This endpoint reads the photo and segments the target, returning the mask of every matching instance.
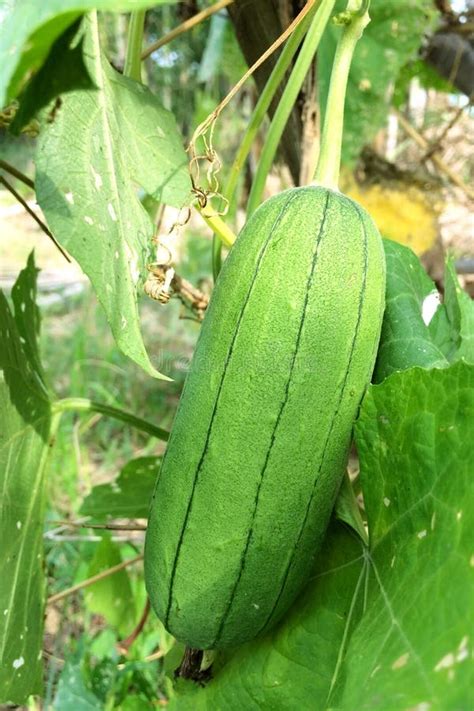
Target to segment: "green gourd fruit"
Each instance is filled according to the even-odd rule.
[[[209,305],[179,405],[152,501],[145,546],[145,574],[148,593],[156,614],[175,637],[192,648],[211,649],[237,645],[270,628],[283,615],[310,576],[315,557],[323,539],[345,469],[354,419],[374,366],[384,308],[385,264],[380,235],[367,213],[353,201],[335,191],[315,186],[289,189],[265,201],[247,222],[224,264]]]

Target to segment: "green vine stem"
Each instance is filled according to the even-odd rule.
[[[228,225],[224,221],[221,216],[212,211],[212,207],[210,210],[207,206],[203,208],[196,204],[196,208],[206,223],[213,231],[215,235],[218,235],[219,239],[226,247],[230,248],[233,244],[235,242],[236,236]]]
[[[357,43],[370,20],[368,12],[369,0],[349,0],[347,11],[336,17],[344,26],[342,34],[338,42],[333,64],[326,106],[321,144],[321,149],[315,176],[316,183],[332,189],[338,189],[342,145],[345,98],[349,73],[353,55]]]
[[[293,69],[270,126],[252,186],[247,207],[247,217],[252,214],[261,201],[267,177],[276,154],[281,137],[293,107],[318,47],[334,6],[336,0],[323,0],[313,18],[309,29]]]
[[[212,241],[212,271],[214,283],[215,283],[220,272],[222,265],[222,250],[223,244],[221,240],[215,232]]]
[[[67,411],[84,412],[92,412],[99,413],[130,425],[136,429],[155,437],[163,441],[167,441],[169,437],[169,432],[145,420],[123,410],[101,403],[96,402],[85,398],[66,398],[53,402],[52,407],[53,414],[62,413]]]
[[[144,26],[146,10],[137,10],[131,13],[128,35],[127,50],[123,74],[141,83],[141,60],[143,37]]]
[[[224,194],[230,203],[233,199],[240,175],[253,143],[277,90],[287,71],[295,54],[307,31],[317,9],[313,9],[295,29],[286,43],[269,77],[254,109],[231,168]]]
[[[250,118],[231,168],[224,191],[224,195],[229,203],[231,213],[237,186],[242,169],[249,154],[254,140],[259,130],[277,90],[289,67],[297,50],[301,43],[316,12],[316,7],[297,26],[285,44],[259,98]],[[213,237],[212,254],[212,266],[214,282],[216,280],[222,266],[222,250],[223,242],[216,232]]]

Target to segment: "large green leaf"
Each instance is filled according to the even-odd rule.
[[[161,463],[161,457],[143,457],[129,461],[124,467],[115,481],[109,484],[99,485],[93,488],[91,492],[85,499],[80,510],[81,514],[94,517],[102,520],[107,517],[118,518],[147,518],[153,491]]]
[[[0,5],[0,20],[1,24],[0,41],[0,107],[17,96],[26,81],[32,73],[40,68],[55,40],[82,14],[94,9],[105,11],[125,12],[141,8],[155,6],[159,4],[172,3],[177,0],[9,0]]]
[[[432,337],[428,325],[439,304],[439,295],[435,285],[427,275],[416,255],[409,248],[389,240],[383,240],[387,267],[386,294],[386,304],[381,337],[374,375],[374,382],[379,382],[396,370],[402,370],[418,365],[426,368],[447,365],[448,361]]]
[[[84,44],[87,67],[97,91],[74,91],[64,95],[62,105],[54,122],[45,129],[40,138],[36,163],[36,187],[38,200],[56,237],[77,260],[90,279],[107,316],[117,343],[121,350],[152,375],[158,375],[147,355],[140,330],[136,291],[142,286],[152,245],[153,225],[137,196],[138,185],[158,200],[180,207],[190,200],[190,182],[186,157],[172,114],[163,109],[149,89],[115,72],[101,52],[97,22],[92,15],[85,23],[87,34]]]
[[[44,593],[43,548],[42,541],[45,500],[44,481],[45,466],[53,429],[49,397],[43,379],[38,350],[39,316],[35,301],[37,271],[31,254],[26,268],[21,272],[13,289],[14,316],[4,295],[0,291],[0,487],[1,491],[0,562],[2,581],[0,587],[0,702],[22,703],[30,694],[42,692],[42,644]]]
[[[469,655],[469,622],[473,613],[472,564],[472,531],[474,524],[471,443],[474,437],[474,367],[461,363],[442,369],[413,369],[394,374],[379,386],[371,386],[363,402],[356,432],[361,462],[361,475],[370,532],[369,549],[342,524],[332,525],[313,580],[278,629],[223,658],[216,666],[215,679],[204,689],[185,682],[179,685],[171,708],[216,711],[299,709],[351,711],[467,710],[472,700]]]
[[[416,369],[395,374],[381,385],[372,387],[365,398],[356,431],[364,496],[370,531],[370,577],[368,583],[365,614],[351,637],[336,687],[335,699],[341,708],[367,710],[423,708],[430,709],[468,709],[472,700],[472,670],[469,660],[469,621],[473,615],[474,590],[472,584],[472,531],[474,523],[474,500],[472,486],[472,442],[474,438],[474,367],[460,363],[449,368],[428,370]]]
[[[420,47],[425,33],[432,27],[437,16],[435,5],[431,0],[372,0],[370,4],[370,22],[356,48],[350,72],[345,108],[343,159],[347,164],[356,160],[362,147],[371,141],[379,129],[384,125],[390,105],[390,96],[393,91],[393,85],[401,69]],[[330,24],[324,34],[318,54],[318,68],[321,104],[325,107],[331,70],[337,40],[342,30]],[[336,6],[337,11],[344,10],[346,0],[339,0]]]

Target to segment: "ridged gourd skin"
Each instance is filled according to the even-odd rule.
[[[224,264],[209,305],[179,405],[152,502],[145,546],[145,574],[148,593],[156,614],[175,637],[192,648],[209,649],[239,645],[267,629],[283,615],[307,581],[323,538],[346,465],[353,421],[374,366],[384,307],[385,263],[380,236],[370,217],[360,206],[339,193],[321,187],[311,186],[287,190],[265,201],[246,224]]]

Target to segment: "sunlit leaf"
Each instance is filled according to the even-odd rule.
[[[87,34],[84,44],[87,67],[97,90],[71,92],[65,95],[56,119],[42,133],[38,147],[36,183],[37,198],[56,237],[78,262],[89,278],[105,311],[117,343],[121,350],[152,375],[158,375],[148,357],[140,330],[136,290],[141,291],[152,247],[153,224],[138,198],[137,185],[160,201],[180,207],[189,201],[190,181],[185,153],[172,114],[164,109],[150,91],[139,83],[122,76],[112,68],[101,52],[97,22],[92,16],[85,23]]]
[[[85,606],[92,612],[102,615],[110,625],[116,628],[125,635],[132,632],[136,621],[136,609],[127,570],[123,569],[100,580],[87,588],[84,594]],[[91,577],[121,563],[122,559],[119,547],[113,542],[108,535],[104,535],[103,539],[99,545],[89,567],[88,574]]]

